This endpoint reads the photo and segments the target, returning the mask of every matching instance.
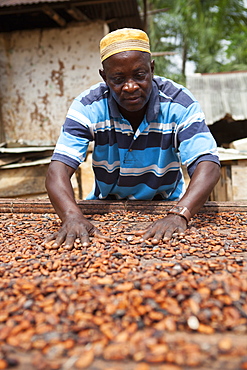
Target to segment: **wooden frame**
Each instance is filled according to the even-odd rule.
[[[84,214],[102,214],[112,212],[120,213],[125,212],[139,212],[143,214],[147,213],[156,214],[161,214],[165,213],[173,206],[175,202],[167,201],[117,201],[95,200],[91,201],[83,200],[77,202]],[[40,214],[45,213],[55,213],[55,210],[48,199],[34,199],[30,200],[14,199],[2,198],[0,201],[0,213],[36,213]],[[235,212],[247,212],[247,202],[219,202],[209,201],[201,208],[200,213]]]

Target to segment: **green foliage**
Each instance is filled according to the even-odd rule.
[[[244,6],[244,0],[143,0],[139,0],[140,8],[143,8],[144,1],[146,1],[148,11],[164,8],[169,9],[161,13],[155,13],[148,16],[148,24],[147,31],[149,35],[151,44],[151,48],[153,52],[175,52],[178,58],[168,55],[155,57],[156,68],[155,72],[170,78],[175,78],[179,82],[185,81],[185,68],[187,63],[191,61],[195,66],[195,72],[208,73],[227,71],[247,70],[247,10]],[[177,60],[181,60],[181,64],[177,64]]]

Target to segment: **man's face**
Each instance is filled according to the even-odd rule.
[[[103,63],[103,70],[100,70],[100,74],[110,89],[113,95],[121,110],[121,108],[129,112],[138,112],[145,106],[149,99],[152,88],[152,80],[153,76],[154,62],[150,60],[150,56],[149,53],[134,51],[127,51],[118,53],[106,59]]]

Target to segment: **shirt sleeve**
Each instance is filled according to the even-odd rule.
[[[81,102],[77,99],[75,99],[69,109],[63,126],[62,126],[60,134],[51,160],[55,160],[60,161],[75,169],[85,160],[88,146],[89,142],[93,140],[93,136],[90,129],[91,125],[90,115]]]
[[[221,166],[218,156],[215,156],[210,154],[206,154],[201,156],[196,160],[191,164],[191,165],[187,167],[187,172],[191,178],[197,166],[200,162],[206,161],[210,161],[215,163]]]
[[[186,110],[182,117],[178,123],[177,130],[177,149],[179,153],[181,159],[181,163],[186,166],[189,174],[191,177],[199,162],[207,160],[208,161],[212,161],[220,165],[216,142],[211,133],[205,122],[205,116],[198,102],[194,101]]]

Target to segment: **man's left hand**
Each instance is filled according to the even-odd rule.
[[[153,245],[158,244],[160,240],[166,241],[171,239],[174,234],[183,234],[187,228],[187,223],[186,219],[178,215],[170,214],[165,217],[156,221],[149,227],[143,230],[139,230],[135,232],[135,236],[143,236],[140,240],[141,242],[152,238],[151,241]]]

